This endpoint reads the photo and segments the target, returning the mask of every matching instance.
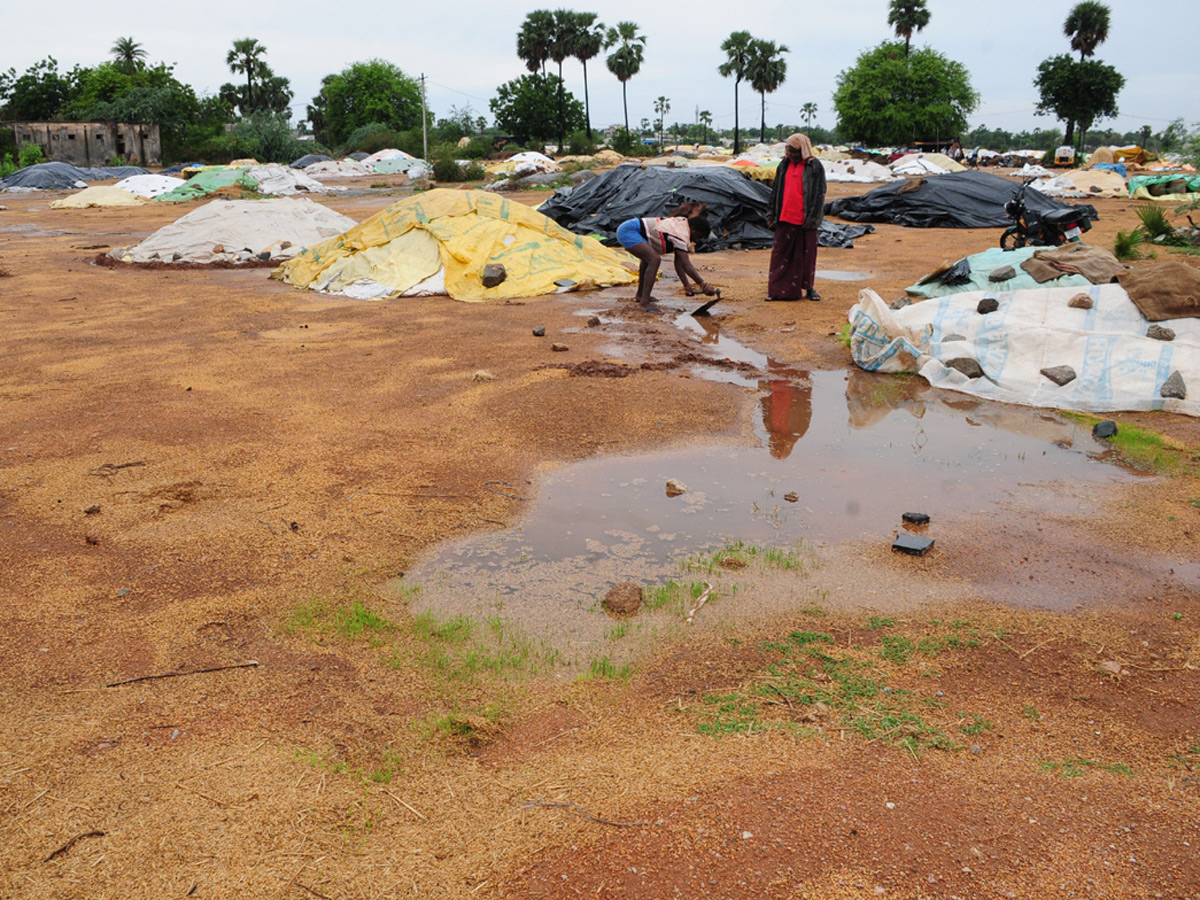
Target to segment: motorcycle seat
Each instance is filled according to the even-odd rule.
[[[1087,217],[1086,212],[1077,208],[1070,207],[1066,208],[1056,209],[1041,214],[1041,221],[1052,224],[1060,224],[1074,222]]]

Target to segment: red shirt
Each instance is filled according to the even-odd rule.
[[[789,161],[783,188],[780,221],[795,225],[803,225],[805,217],[804,206],[803,186],[802,182],[806,161]]]

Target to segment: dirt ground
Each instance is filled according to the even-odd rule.
[[[167,204],[117,210],[49,210],[54,194],[0,196],[0,660],[0,898],[673,898],[1012,897],[1200,898],[1200,592],[1175,575],[1200,560],[1200,423],[1170,414],[1116,416],[1167,435],[1180,450],[1181,473],[1095,487],[1049,485],[1066,503],[1059,515],[981,510],[925,559],[890,553],[890,535],[823,548],[818,571],[843,573],[835,590],[811,591],[817,573],[727,558],[725,569],[749,566],[746,589],[791,598],[745,618],[708,607],[691,625],[659,615],[653,642],[628,670],[598,653],[576,668],[492,622],[439,621],[408,607],[420,594],[402,575],[442,541],[519,524],[544,476],[580,459],[713,442],[750,445],[757,390],[691,376],[690,361],[717,352],[671,322],[692,303],[664,279],[665,317],[635,312],[624,291],[605,291],[600,325],[589,327],[562,296],[488,305],[432,298],[360,303],[293,290],[259,270],[98,267],[98,253],[135,242],[187,211]],[[862,286],[891,299],[936,265],[995,245],[998,229],[917,230],[883,225],[848,250],[821,250],[818,269],[867,273],[869,281],[819,280],[822,303],[763,304],[768,251],[720,252],[697,260],[725,297],[713,313],[721,331],[775,360],[817,371],[851,365],[837,335]],[[1102,246],[1138,223],[1131,201],[1102,201],[1089,241]],[[403,194],[390,187],[320,201],[361,220]],[[1028,579],[1068,600],[1057,611],[1000,602]],[[871,185],[831,185],[831,197],[865,192]]]

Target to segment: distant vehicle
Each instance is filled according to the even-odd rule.
[[[1004,231],[1000,239],[1000,247],[1006,251],[1028,246],[1058,246],[1068,242],[1079,242],[1081,234],[1091,229],[1090,218],[1086,210],[1072,206],[1056,209],[1041,215],[1025,206],[1026,191],[1033,179],[1025,179],[1013,198],[1004,205],[1006,216],[1015,223]]]
[[[1075,148],[1065,145],[1057,148],[1054,154],[1052,165],[1056,167],[1074,167],[1076,158]]]

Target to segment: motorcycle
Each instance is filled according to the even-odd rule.
[[[1006,216],[1015,223],[1006,229],[1000,239],[1000,247],[1006,251],[1027,246],[1059,246],[1066,242],[1079,242],[1081,234],[1091,229],[1090,216],[1086,210],[1071,206],[1040,213],[1027,208],[1025,204],[1025,195],[1029,185],[1035,179],[1026,179],[1014,196],[1004,207]]]

